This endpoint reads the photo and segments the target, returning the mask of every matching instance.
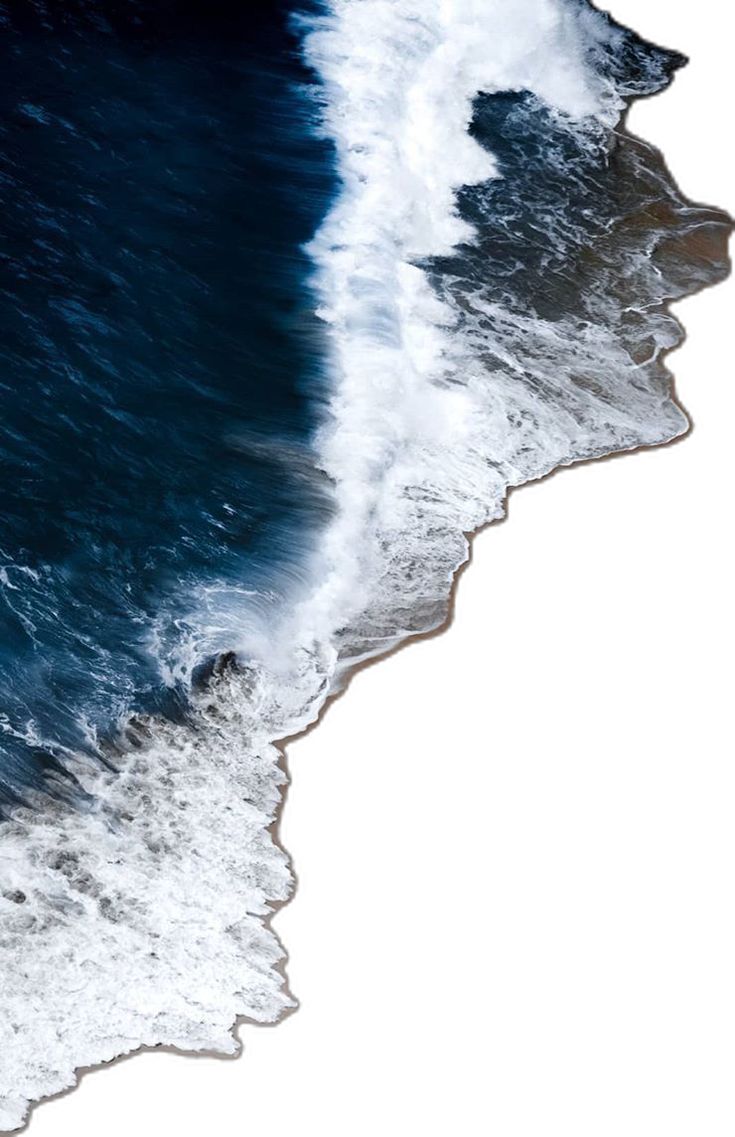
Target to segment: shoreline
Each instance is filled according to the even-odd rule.
[[[288,800],[290,782],[287,751],[289,744],[308,734],[319,725],[333,703],[348,691],[354,677],[365,668],[375,665],[418,640],[429,639],[448,631],[454,620],[457,591],[463,574],[472,562],[474,538],[486,529],[508,519],[512,491],[547,480],[568,468],[625,457],[640,451],[672,446],[686,439],[694,426],[694,420],[678,398],[673,375],[669,374],[671,397],[686,415],[689,424],[682,434],[663,442],[636,446],[570,461],[558,466],[541,476],[509,488],[505,496],[503,516],[485,523],[466,535],[467,555],[449,580],[445,615],[441,622],[423,631],[412,633],[390,647],[346,668],[338,690],[327,696],[315,719],[297,733],[283,737],[273,743],[280,755],[278,767],[286,778],[274,820],[267,830],[275,844],[288,858],[292,879],[292,886],[289,898],[272,904],[273,911],[261,921],[280,945],[283,955],[273,969],[282,976],[284,993],[292,999],[288,981],[288,956],[272,923],[280,911],[292,898],[298,886],[298,877],[289,854],[280,839],[281,820]],[[240,1025],[275,1026],[298,1010],[298,1004],[294,999],[294,1005],[286,1008],[275,1023],[261,1023],[242,1015],[234,1021],[231,1032],[238,1042],[238,1053],[230,1055],[217,1051],[199,1050],[187,1051],[167,1044],[145,1045],[101,1063],[76,1069],[74,1085],[32,1103],[22,1128],[3,1132],[25,1132],[37,1106],[73,1092],[88,1074],[147,1051],[171,1052],[187,1057],[214,1057],[228,1061],[238,1058],[244,1049],[237,1032]],[[711,281],[677,299],[662,304],[661,309],[668,313],[674,306],[717,282]],[[725,221],[723,211],[716,209],[728,238],[733,230],[733,220]],[[682,344],[686,336],[685,328],[682,341],[661,353],[662,361]],[[625,115],[620,125],[620,131],[625,132]]]

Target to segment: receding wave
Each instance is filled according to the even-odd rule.
[[[277,743],[311,724],[356,663],[445,622],[454,573],[467,557],[469,533],[504,514],[508,490],[561,466],[634,447],[660,445],[687,431],[687,417],[675,399],[665,358],[683,335],[667,304],[726,275],[730,220],[723,212],[686,201],[656,151],[621,127],[626,100],[661,89],[683,57],[645,43],[586,4],[562,0],[465,0],[449,6],[434,0],[335,0],[301,23],[304,57],[322,80],[322,133],[334,143],[342,189],[308,248],[326,341],[329,400],[304,477],[329,499],[329,521],[304,550],[296,586],[262,618],[248,624],[246,595],[226,655],[193,676],[187,710],[180,721],[140,714],[100,745],[103,757],[66,755],[80,791],[74,801],[35,799],[15,811],[2,832],[0,964],[5,976],[0,1029],[0,1126],[19,1127],[30,1102],[73,1084],[75,1069],[157,1043],[233,1052],[236,1016],[273,1022],[291,1003],[279,965],[282,953],[268,918],[292,887],[288,864],[272,835],[284,777]],[[263,445],[245,434],[243,447]]]

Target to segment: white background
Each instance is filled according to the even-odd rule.
[[[276,1028],[241,1028],[246,1054],[236,1062],[151,1052],[84,1077],[81,1089],[34,1112],[33,1137],[144,1134],[356,1137],[461,1134],[467,1137],[731,1137],[735,1129],[735,754],[732,749],[734,349],[733,282],[679,305],[690,339],[672,360],[680,396],[695,420],[695,432],[680,445],[571,470],[512,495],[509,521],[482,534],[459,590],[455,622],[447,635],[412,646],[361,674],[316,730],[289,750],[293,780],[281,832],[300,876],[296,898],[275,923],[290,952],[289,979],[302,1008]],[[650,38],[687,51],[692,61],[669,92],[634,108],[630,126],[659,145],[688,195],[735,210],[732,116],[735,23],[725,0],[614,0],[614,15]]]

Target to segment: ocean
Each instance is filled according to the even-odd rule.
[[[0,792],[8,803],[52,780],[55,793],[71,790],[63,756],[78,748],[94,753],[96,741],[132,710],[178,714],[194,663],[239,644],[236,624],[258,622],[298,576],[301,557],[328,506],[309,447],[326,398],[318,363],[319,330],[309,294],[310,263],[303,250],[337,188],[332,147],[311,128],[317,112],[296,43],[277,4],[236,10],[207,5],[207,16],[172,9],[167,20],[155,4],[18,5],[5,13],[1,124],[3,301],[0,310],[3,398],[1,531],[0,686],[3,692],[0,744]]]
[[[627,133],[621,120],[628,101],[664,89],[685,58],[643,41],[583,0],[329,0],[316,3],[36,3],[0,4],[0,195],[0,348],[2,497],[0,501],[0,972],[0,1129],[21,1126],[30,1103],[72,1084],[75,1070],[148,1045],[235,1052],[234,1020],[275,1021],[292,1004],[270,915],[291,893],[290,865],[272,834],[285,780],[280,741],[306,728],[359,663],[446,622],[453,576],[468,556],[468,534],[504,514],[508,489],[575,462],[670,441],[689,429],[665,360],[684,335],[668,304],[726,276],[730,217],[684,198],[655,148]]]

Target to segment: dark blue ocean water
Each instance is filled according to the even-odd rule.
[[[84,720],[102,732],[130,707],[174,709],[177,700],[162,682],[151,629],[170,649],[190,628],[197,589],[229,583],[262,590],[296,570],[306,537],[325,517],[325,498],[310,470],[309,442],[324,400],[317,364],[320,346],[303,244],[312,235],[335,189],[331,150],[313,132],[312,78],[302,66],[284,5],[208,3],[0,3],[0,727],[0,796],[6,801],[54,767],[64,747],[84,745]]]

